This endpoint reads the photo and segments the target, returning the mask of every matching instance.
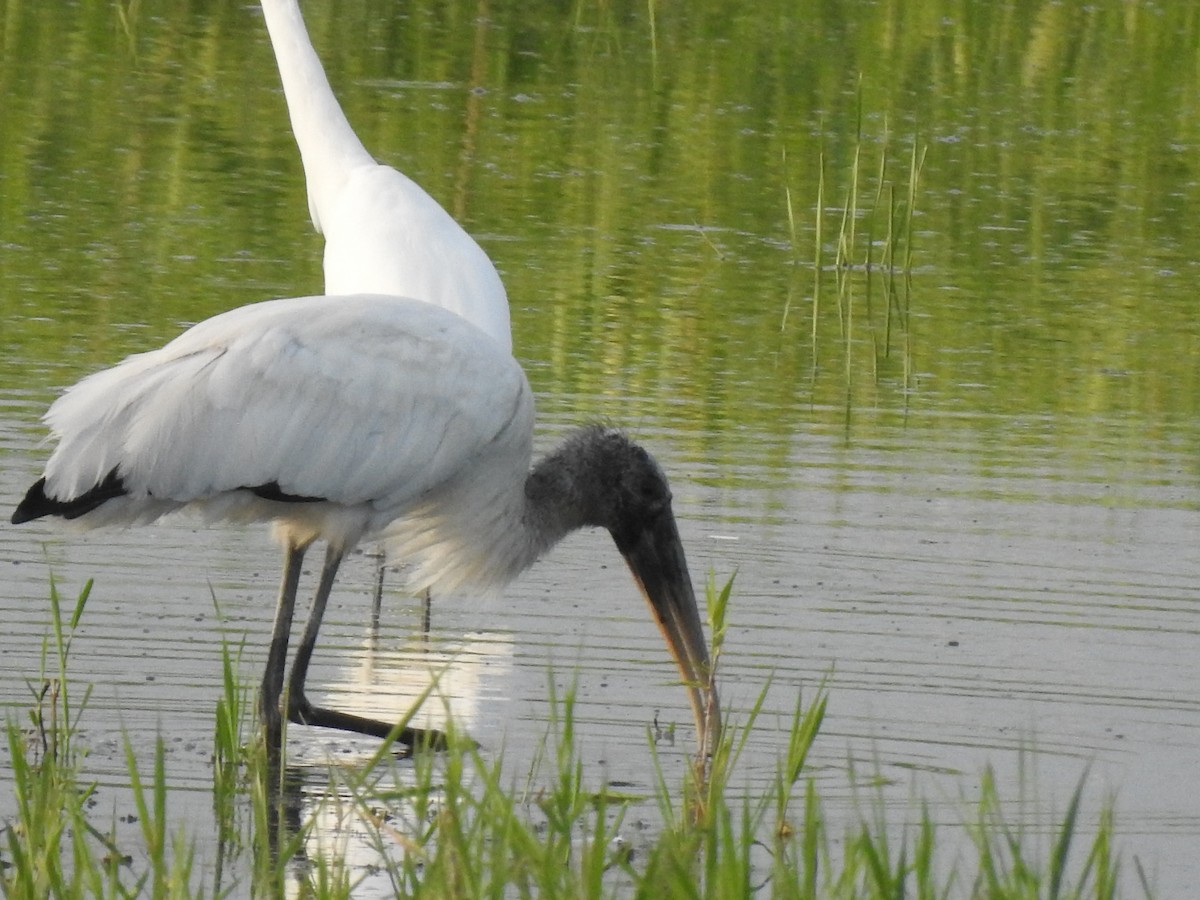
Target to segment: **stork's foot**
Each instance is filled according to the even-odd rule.
[[[449,749],[449,742],[445,733],[435,729],[424,729],[405,726],[398,729],[395,723],[355,715],[328,708],[313,706],[304,696],[289,699],[287,718],[292,723],[331,728],[385,739],[392,736],[394,741],[412,750],[426,750],[443,751]]]

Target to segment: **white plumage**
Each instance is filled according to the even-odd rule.
[[[444,209],[417,184],[393,168],[378,164],[356,136],[334,95],[307,32],[296,0],[261,0],[283,85],[293,130],[305,171],[310,213],[315,229],[325,237],[324,266],[326,295],[373,293],[416,298],[455,312],[489,334],[505,351],[512,351],[509,309],[504,287],[489,257]]]
[[[284,495],[325,499],[328,503],[292,503],[281,536],[302,542],[318,538],[351,546],[366,536],[379,536],[397,518],[440,500],[436,516],[420,516],[390,537],[393,554],[422,561],[414,576],[421,587],[505,581],[526,554],[506,546],[507,525],[497,524],[520,508],[524,478],[530,466],[534,401],[521,367],[474,326],[427,304],[395,297],[355,295],[274,300],[243,307],[204,321],[163,347],[81,380],[50,408],[45,420],[60,441],[46,468],[46,494],[58,498],[80,497],[119,467],[126,491],[81,520],[81,524],[144,523],[188,504],[211,519],[275,520],[281,506],[242,489],[274,483]],[[508,557],[501,566],[478,551],[500,547]]]

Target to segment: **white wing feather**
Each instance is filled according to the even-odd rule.
[[[240,308],[200,323],[159,350],[134,356],[75,385],[49,409],[45,420],[60,441],[46,467],[46,494],[63,500],[81,495],[116,468],[130,494],[84,517],[81,524],[146,520],[183,505],[216,502],[210,514],[260,519],[301,517],[329,505],[269,503],[242,489],[275,483],[287,495],[322,498],[360,514],[359,532],[376,530],[433,495],[468,496],[457,486],[481,476],[520,493],[531,456],[532,397],[520,366],[480,331],[448,311],[409,299],[357,295],[276,300]],[[314,536],[329,536],[317,525]]]

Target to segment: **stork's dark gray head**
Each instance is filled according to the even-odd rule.
[[[652,456],[618,429],[592,426],[574,431],[560,447],[540,462],[531,474],[525,488],[532,513],[554,530],[563,533],[584,526],[602,526],[609,531],[649,604],[689,689],[703,747],[709,747],[719,728],[719,709],[702,624],[671,504],[672,495],[665,474]]]
[[[665,475],[653,456],[618,429],[596,425],[580,429],[570,436],[561,449],[564,458],[571,460],[570,470],[575,509],[580,518],[578,525],[605,527],[612,535],[622,553],[646,526],[662,515],[671,516],[671,492]]]

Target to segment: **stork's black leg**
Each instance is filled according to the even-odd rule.
[[[308,668],[328,599],[344,552],[341,548],[331,544],[327,549],[325,562],[304,634],[294,660],[288,683],[287,713],[289,721],[301,724],[333,728],[383,738],[393,733],[395,724],[311,705],[305,696],[304,685]],[[443,749],[446,745],[445,735],[438,731],[404,727],[400,730],[396,740],[404,745]]]
[[[285,548],[284,565],[268,657],[260,692],[259,707],[268,753],[278,756],[282,739],[282,723],[280,703],[291,626],[303,559],[309,543],[297,544],[289,542]]]
[[[375,558],[377,559],[376,576],[372,600],[371,631],[372,636],[377,638],[380,623],[382,600],[386,569],[386,556],[381,550]]]

